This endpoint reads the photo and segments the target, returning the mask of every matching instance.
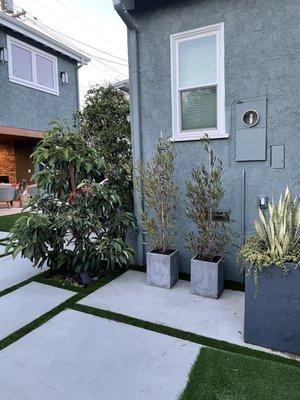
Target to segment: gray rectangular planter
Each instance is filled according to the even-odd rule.
[[[244,338],[245,342],[254,344],[273,349],[300,355],[300,268],[295,269],[296,264],[285,264],[289,271],[286,275],[279,267],[271,266],[259,274],[259,292],[255,298],[255,287],[252,275],[246,275],[245,286],[245,315]]]
[[[223,290],[224,286],[224,278],[223,263],[221,259],[217,262],[211,262],[199,260],[195,257],[191,261],[191,292],[194,294],[217,299],[220,295]]]
[[[165,288],[170,288],[177,282],[179,273],[178,249],[169,255],[156,253],[152,251],[147,252],[147,284]]]

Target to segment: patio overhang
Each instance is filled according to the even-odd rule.
[[[22,128],[4,126],[0,125],[0,141],[9,141],[24,140],[24,139],[28,140],[37,141],[43,138],[43,132],[35,130],[24,129]]]

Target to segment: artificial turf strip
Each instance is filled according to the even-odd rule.
[[[0,292],[0,297],[1,297],[10,293],[24,286],[33,281],[37,281],[43,283],[43,277],[45,277],[48,271],[44,271],[37,275],[33,276],[28,279],[17,284],[1,291]],[[74,291],[73,288],[72,290]]]
[[[203,336],[173,328],[130,317],[125,315],[80,304],[76,304],[74,302],[70,307],[71,309],[83,312],[100,317],[131,325],[156,332],[196,343],[213,348],[225,351],[257,358],[263,360],[267,360],[300,368],[300,362],[296,360],[283,357],[273,354],[258,350],[256,350],[219,340]]]
[[[198,357],[194,365],[191,370],[188,383],[179,400],[300,400],[300,369],[288,365],[284,365],[274,362],[208,348],[202,348]]]
[[[34,281],[77,292],[74,296],[47,313],[0,341],[0,350],[6,347],[41,325],[62,311],[68,308],[83,312],[100,317],[113,320],[160,333],[186,340],[217,349],[258,358],[258,359],[269,360],[279,363],[294,366],[300,368],[300,363],[295,360],[282,357],[261,351],[251,349],[237,345],[184,331],[130,317],[124,315],[79,304],[76,303],[91,293],[120,276],[125,271],[120,271],[108,277],[104,277],[98,281],[93,283],[86,288],[63,283],[54,279],[49,278],[50,271],[46,271],[21,283],[0,292],[0,297],[13,291],[29,282]]]
[[[15,223],[20,217],[22,215],[24,215],[24,213],[17,213],[19,214],[15,214],[3,216],[0,217],[0,231],[9,232]]]
[[[121,274],[117,273],[109,277],[105,277],[94,283],[86,288],[82,288],[70,285],[67,286],[69,290],[77,291],[77,294],[76,294],[67,300],[45,314],[26,325],[0,341],[0,350],[1,350],[18,340],[43,324],[61,312],[68,308],[71,308],[74,304],[94,291],[107,284]],[[50,284],[56,287],[66,289],[67,287],[59,282],[54,280],[50,280],[47,278],[44,279],[44,276],[47,276],[48,271],[46,271],[39,276],[33,277],[21,283],[10,288],[0,292],[0,297],[32,281],[36,281],[41,283]]]
[[[11,252],[8,253],[6,254],[7,253],[1,254],[0,253],[0,258],[6,257],[6,256],[14,254]]]

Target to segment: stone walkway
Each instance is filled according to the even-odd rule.
[[[17,256],[15,260],[13,260],[12,256],[6,256],[1,258],[0,259],[0,291],[4,291],[3,290],[20,283],[46,270],[46,268],[40,269],[34,268],[31,261]]]
[[[0,399],[11,400],[87,400],[103,399],[110,400],[175,400],[185,387],[190,369],[200,351],[200,346],[196,344],[142,329],[71,310],[66,310],[0,352]]]
[[[5,253],[5,246],[1,245],[1,241],[0,244],[0,256],[4,255]],[[0,262],[1,264],[1,260]]]
[[[12,208],[4,207],[0,207],[0,217],[3,216],[11,215],[21,213],[23,209],[24,208],[18,207],[10,207]]]
[[[7,232],[0,231],[0,256],[4,255],[5,253],[5,246],[1,243],[3,243],[2,241],[7,238],[9,233]]]
[[[46,322],[19,339],[1,350],[0,355],[0,400],[93,400],[97,399],[114,400],[176,400],[186,385],[189,372],[201,349],[200,345],[173,337],[74,310],[66,309]],[[193,295],[189,292],[189,282],[179,281],[171,291],[146,285],[144,272],[129,271],[85,298],[79,303],[206,336],[246,346],[242,339],[244,296],[241,292],[225,290],[219,300],[207,299]],[[33,281],[0,297],[0,341],[72,297],[75,292]],[[26,280],[42,271],[33,268],[31,261],[17,257],[14,262],[11,256],[0,258],[0,292]]]
[[[7,232],[0,231],[0,240],[6,239],[8,237],[9,233]]]
[[[43,284],[36,282],[32,282],[4,296],[0,297],[0,340],[31,322],[76,294],[77,293],[66,290]]]
[[[191,294],[189,282],[181,280],[170,290],[147,285],[145,272],[129,271],[107,285],[94,292],[79,302],[81,304],[125,315],[146,321],[170,327],[246,347],[276,354],[283,356],[283,353],[273,351],[244,342],[243,337],[244,313],[244,293],[239,291],[225,290],[218,300],[203,297]]]

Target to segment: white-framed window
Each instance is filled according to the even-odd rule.
[[[12,82],[57,95],[59,95],[57,58],[49,54],[12,37],[7,36],[8,59],[9,79]]]
[[[229,136],[225,132],[225,106],[224,69],[224,23],[213,25],[171,35],[171,62],[173,138],[176,141],[193,140],[201,139],[204,134],[208,134],[210,138],[223,138]]]

